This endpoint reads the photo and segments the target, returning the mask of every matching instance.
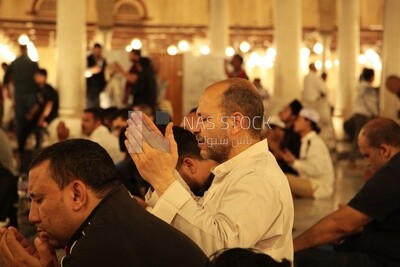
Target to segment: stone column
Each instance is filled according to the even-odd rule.
[[[380,101],[381,115],[387,117],[394,119],[399,119],[397,114],[400,109],[400,101],[395,95],[386,89],[385,84],[386,77],[390,75],[395,75],[400,76],[400,49],[399,51],[400,43],[400,37],[397,30],[400,28],[400,0],[385,0],[383,31],[383,43],[382,66],[382,73],[380,97]]]
[[[59,91],[60,105],[60,116],[78,116],[81,112],[84,106],[86,94],[85,93],[85,86],[84,71],[86,67],[86,1],[76,0],[70,0],[66,1],[57,1],[57,16],[56,35],[57,47],[56,51],[57,59],[57,87]]]
[[[300,60],[301,38],[302,27],[301,24],[301,1],[295,0],[275,0],[275,23],[274,42],[276,47],[275,74],[275,83],[274,96],[286,102],[290,101],[294,98],[299,98],[302,81],[300,75]]]
[[[210,14],[209,23],[210,21],[209,28],[209,46],[212,54],[218,56],[224,56],[225,50],[229,43],[229,33],[228,14],[228,10],[229,6],[227,0],[210,0]]]
[[[360,39],[359,8],[360,4],[359,0],[339,0],[338,46],[339,72],[339,89],[336,96],[335,106],[335,110],[347,117],[351,114],[356,95],[356,89],[358,80],[357,65],[357,58],[359,54],[360,46]]]

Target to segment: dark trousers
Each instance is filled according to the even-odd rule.
[[[27,120],[25,117],[26,113],[30,111],[36,100],[35,95],[26,95],[22,96],[15,96],[15,115],[16,127],[16,131],[18,146],[18,152],[22,153],[25,149],[26,141],[29,135],[32,131],[32,122]]]

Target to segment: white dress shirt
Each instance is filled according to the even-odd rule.
[[[327,89],[326,85],[322,79],[316,73],[312,72],[311,72],[305,76],[304,80],[302,96],[302,100],[307,102],[312,102],[316,101],[320,99],[322,94],[326,96],[327,94]]]
[[[88,139],[99,144],[108,152],[112,159],[114,163],[116,163],[120,161],[124,158],[124,153],[120,150],[118,137],[111,133],[108,129],[108,128],[103,125],[101,125],[95,129],[91,134]]]
[[[195,200],[179,181],[175,181],[162,195],[155,204],[151,212],[158,217],[177,228],[191,238],[209,256],[222,248],[245,247],[253,247],[266,253],[278,260],[284,258],[293,261],[292,229],[293,225],[293,202],[288,182],[273,156],[268,150],[267,140],[255,144],[235,157],[215,167],[212,171],[215,175],[212,185],[202,198]]]
[[[310,181],[314,191],[313,195],[315,199],[329,197],[332,195],[334,186],[334,170],[332,161],[327,147],[325,143],[319,135],[315,131],[311,131],[304,136],[301,140],[300,155],[298,160],[295,160],[292,166],[299,172],[300,177],[304,178]]]
[[[371,83],[370,83],[366,81],[361,81],[357,88],[358,94],[354,107],[354,113],[359,114],[366,115],[364,116],[371,117],[378,116],[379,114],[379,92],[378,90],[373,88]]]

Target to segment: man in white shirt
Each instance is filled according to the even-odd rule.
[[[318,100],[321,98],[325,97],[327,93],[327,89],[325,84],[321,77],[320,78],[317,74],[317,70],[314,63],[310,63],[312,64],[309,64],[309,73],[305,76],[304,80],[302,96],[302,100],[308,102],[313,102]]]
[[[165,136],[169,141],[169,152],[163,152],[142,141],[147,138],[139,129],[143,126],[143,122],[137,114],[132,114],[132,120],[128,129],[126,145],[130,148],[130,154],[143,177],[151,184],[159,198],[152,210],[153,214],[180,230],[197,243],[208,256],[223,248],[242,247],[252,247],[260,250],[278,260],[284,258],[293,261],[292,233],[293,219],[293,204],[288,182],[273,156],[268,150],[267,140],[261,141],[263,105],[257,90],[251,82],[243,79],[234,78],[214,83],[206,89],[200,99],[197,112],[200,119],[196,131],[201,157],[215,161],[220,164],[211,170],[216,175],[208,191],[197,202],[175,177],[174,170],[178,157],[176,144],[172,132],[172,124],[168,125]],[[155,125],[145,117],[145,121],[151,130],[159,133]],[[131,148],[139,148],[143,152],[137,153]]]
[[[102,110],[99,108],[88,108],[83,111],[82,117],[82,133],[86,138],[98,143],[107,151],[115,163],[119,162],[124,158],[124,154],[120,150],[119,144],[118,137],[113,134],[109,131],[107,127],[102,124]]]

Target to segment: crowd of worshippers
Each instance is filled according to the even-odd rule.
[[[371,119],[362,126],[357,137],[357,144],[361,154],[374,173],[352,200],[318,222],[308,230],[293,239],[294,197],[319,199],[332,197],[334,189],[334,170],[329,148],[319,134],[321,116],[319,112],[295,99],[265,123],[264,104],[256,86],[246,79],[233,77],[210,85],[204,89],[197,106],[183,120],[181,126],[174,126],[163,118],[162,125],[156,125],[157,114],[152,106],[140,102],[131,108],[102,109],[98,107],[87,107],[82,114],[80,139],[70,135],[72,130],[66,121],[58,120],[55,129],[57,142],[40,150],[30,163],[28,171],[30,200],[29,221],[37,226],[37,235],[32,242],[19,231],[15,216],[16,182],[13,174],[4,168],[0,180],[0,203],[6,203],[0,214],[0,266],[269,266],[397,266],[400,262],[400,138],[400,126],[393,120],[380,117]],[[65,255],[60,261],[54,251],[60,248],[65,249]]]

